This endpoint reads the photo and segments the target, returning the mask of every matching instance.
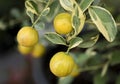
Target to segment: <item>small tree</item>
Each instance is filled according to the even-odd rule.
[[[107,41],[109,42],[113,42],[115,39],[117,32],[117,26],[115,21],[113,17],[109,11],[107,9],[103,8],[99,0],[26,0],[25,2],[26,12],[29,17],[30,17],[32,25],[31,27],[36,29],[39,32],[44,30],[44,34],[39,37],[45,37],[47,40],[56,45],[62,45],[67,46],[67,49],[65,53],[70,54],[73,58],[74,59],[76,64],[77,64],[79,73],[82,72],[87,71],[91,71],[95,70],[96,72],[94,72],[94,84],[102,84],[106,84],[107,80],[107,75],[106,75],[109,65],[113,65],[116,64],[116,60],[112,60],[117,58],[113,58],[113,54],[119,53],[116,50],[115,53],[108,52],[102,53],[96,52],[99,51],[103,52],[103,48],[105,49],[109,49],[110,47],[114,45],[115,44],[109,43],[108,45]],[[70,22],[72,27],[72,31],[71,31],[66,34],[61,34],[58,32],[54,31],[55,25],[53,24],[58,24],[52,22],[55,21],[55,17],[62,13],[66,13],[70,14]],[[58,84],[68,84],[76,77],[74,76],[69,75],[63,78],[59,78]],[[46,27],[46,25],[49,23],[53,25],[50,27],[50,32]],[[85,48],[85,52],[80,51],[80,48],[82,51],[82,48]],[[101,74],[97,73],[98,72],[100,72],[99,69],[103,69],[101,70]],[[65,29],[62,29],[63,26],[61,26],[62,31],[63,30],[66,31]],[[102,38],[99,38],[102,34]],[[103,36],[105,39],[107,40],[103,40]]]

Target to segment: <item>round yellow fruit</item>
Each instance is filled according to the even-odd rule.
[[[43,56],[43,55],[45,52],[45,46],[40,43],[39,43],[34,46],[32,51],[31,54],[34,58],[37,58]]]
[[[62,34],[67,34],[71,32],[73,30],[71,20],[71,15],[68,13],[61,13],[57,15],[54,20],[54,28],[57,33]]]
[[[18,50],[21,54],[26,55],[31,53],[29,52],[31,52],[33,47],[27,47],[19,45],[18,46]]]
[[[79,75],[80,73],[79,66],[76,64],[75,64],[73,69],[71,73],[70,72],[70,76],[75,77]]]
[[[27,47],[29,47],[34,46],[37,42],[38,44],[39,37],[38,33],[34,28],[28,27],[24,27],[20,29],[17,35],[17,40],[20,46],[21,45]]]
[[[63,77],[67,76],[72,72],[74,65],[74,61],[72,57],[68,54],[67,54],[64,52],[59,52],[57,53],[51,58],[50,63],[50,69],[53,74],[59,77]]]

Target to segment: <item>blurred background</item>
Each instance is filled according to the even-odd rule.
[[[58,45],[55,46],[51,45],[46,45],[46,48],[47,50],[44,56],[40,58],[33,58],[30,56],[25,56],[19,53],[18,49],[17,51],[17,46],[16,37],[18,30],[23,26],[27,25],[31,25],[30,19],[27,15],[25,11],[25,6],[24,4],[25,0],[0,0],[0,84],[57,84],[57,82],[58,78],[56,77],[50,72],[49,67],[49,61],[50,59],[56,52],[61,51],[65,51],[66,49],[66,47]],[[109,69],[108,73],[110,73],[111,77],[109,81],[106,84],[115,84],[117,77],[120,73],[120,32],[120,0],[100,0],[105,4],[102,4],[105,8],[109,10],[112,14],[119,26],[118,27],[118,33],[115,41],[114,42],[109,44],[101,35],[100,38],[97,44],[96,45],[96,52],[99,52],[99,54],[113,52],[113,53],[115,56],[114,60],[113,61],[113,66],[110,66]],[[83,72],[73,80],[72,84],[81,84],[79,83],[86,84],[94,84],[92,72],[91,73],[87,72]],[[87,49],[81,49],[81,51],[79,52],[83,53]],[[100,58],[98,58],[93,59],[96,60]],[[103,84],[105,83],[97,83],[99,84]],[[120,84],[120,82],[116,83],[119,84]],[[48,29],[45,31],[49,31]],[[49,22],[48,25],[50,25]],[[101,43],[102,41],[102,45]]]
[[[16,36],[18,31],[22,26],[26,25],[30,25],[30,23],[29,19],[26,14],[25,9],[25,8],[24,4],[25,0],[17,0],[19,1],[13,0],[0,0],[0,84],[49,84],[47,83],[46,83],[46,79],[44,79],[43,71],[40,68],[42,67],[40,59],[32,59],[32,58],[28,56],[26,57],[18,52],[17,47]]]

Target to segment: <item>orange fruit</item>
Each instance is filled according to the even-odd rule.
[[[34,46],[37,42],[38,44],[39,37],[38,32],[33,28],[26,26],[28,27],[24,27],[20,29],[17,35],[17,40],[20,46],[21,45],[27,47],[29,47]]]
[[[37,43],[33,48],[32,53],[31,51],[31,55],[35,58],[38,58],[42,56],[43,56],[43,55],[45,52],[45,46],[40,43]]]
[[[32,52],[32,47],[27,47],[19,45],[18,46],[18,50],[21,54],[25,55],[30,54],[31,50]]]
[[[71,32],[73,30],[71,20],[71,15],[68,13],[61,13],[57,15],[54,20],[54,28],[57,33],[62,34],[67,34]]]
[[[74,61],[72,57],[68,54],[67,54],[64,52],[59,52],[57,53],[51,58],[50,63],[50,69],[53,74],[59,77],[63,77],[67,76],[72,72],[74,65]]]

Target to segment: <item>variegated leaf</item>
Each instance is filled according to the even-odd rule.
[[[98,29],[106,39],[107,41],[112,42],[114,40],[117,33],[117,27],[114,19],[110,13],[109,11],[104,8],[97,6],[91,6],[89,9],[89,13],[92,20],[97,27]]]

